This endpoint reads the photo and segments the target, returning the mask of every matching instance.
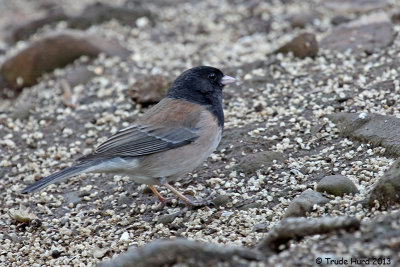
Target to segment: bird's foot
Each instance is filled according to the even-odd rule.
[[[192,200],[182,194],[172,186],[170,184],[166,183],[163,185],[166,187],[178,197],[186,204],[186,208],[188,209],[190,208],[192,209],[196,207],[201,207],[206,206],[212,204],[212,200],[214,199],[214,195],[212,194],[206,198],[197,200]]]
[[[176,200],[176,197],[163,197],[162,199],[158,199],[160,200],[160,204],[155,208],[156,211],[160,211],[164,209],[165,207],[166,206],[172,203],[175,198]]]
[[[212,205],[214,205],[213,202],[215,195],[212,194],[212,195],[202,199],[192,200],[186,197],[184,198],[186,199],[182,199],[185,204],[187,209],[192,208],[190,209],[197,208]]]

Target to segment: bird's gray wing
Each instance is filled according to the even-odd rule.
[[[192,142],[197,139],[196,129],[169,127],[155,127],[143,125],[134,125],[121,130],[97,147],[93,153],[82,157],[78,159],[78,162],[83,162],[96,159],[105,159],[115,157],[133,157],[147,155],[183,146]]]

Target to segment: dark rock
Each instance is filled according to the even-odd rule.
[[[17,26],[13,29],[11,31],[10,37],[10,41],[14,43],[18,41],[27,39],[32,35],[40,28],[46,25],[50,25],[60,21],[67,20],[68,16],[66,15],[62,9],[58,8],[59,9],[54,9],[43,17],[38,19],[32,20],[25,23]]]
[[[118,20],[122,25],[134,26],[136,24],[136,20],[141,17],[147,17],[150,21],[153,20],[153,15],[149,10],[139,7],[135,7],[134,9],[123,7],[115,7],[99,2],[88,6],[83,10],[81,14],[68,20],[68,24],[71,28],[84,29],[96,24],[100,24],[107,21],[114,19]]]
[[[347,137],[353,140],[359,141],[371,144],[373,146],[381,146],[386,148],[386,154],[400,156],[400,119],[393,116],[387,116],[378,114],[356,113],[336,113],[327,116],[339,126],[339,127],[343,136]]]
[[[329,0],[324,2],[324,5],[330,9],[337,12],[344,13],[365,13],[374,10],[380,9],[385,7],[388,5],[388,1],[384,0],[378,0],[380,1],[372,0],[354,0],[350,1],[346,0]]]
[[[304,28],[307,24],[311,24],[313,21],[317,16],[318,15],[314,12],[298,12],[300,13],[296,13],[289,15],[288,20],[293,28]]]
[[[392,15],[391,18],[392,23],[396,24],[400,24],[400,11],[398,11]]]
[[[275,160],[279,163],[283,162],[286,158],[286,157],[283,153],[279,152],[271,151],[263,151],[258,153],[250,154],[246,155],[240,162],[238,166],[240,171],[241,171],[248,174],[253,173],[254,173],[258,170],[264,166],[265,167],[269,167],[273,165],[273,161]]]
[[[62,252],[58,250],[54,250],[51,252],[51,256],[54,258],[57,258],[61,256]]]
[[[319,181],[315,190],[322,193],[325,192],[332,195],[338,196],[342,196],[346,194],[355,194],[359,192],[357,188],[352,181],[348,178],[344,176],[340,175],[330,175],[332,176],[327,176],[323,178]]]
[[[381,208],[387,208],[395,204],[400,203],[400,159],[397,159],[392,165],[389,169],[377,183],[372,190],[369,196],[369,206],[374,207],[377,200]]]
[[[165,95],[166,91],[170,87],[171,83],[166,77],[159,75],[154,75],[152,76],[145,76],[139,77],[135,83],[131,87],[129,91],[129,95],[135,103],[146,104],[150,104],[159,102]]]
[[[5,61],[0,70],[3,77],[10,87],[15,88],[20,88],[36,84],[37,80],[42,74],[64,66],[68,64],[83,55],[94,57],[100,53],[104,53],[111,56],[118,56],[124,58],[129,56],[130,52],[116,43],[109,41],[97,36],[88,36],[88,33],[77,31],[65,31],[48,35],[30,45],[29,47],[21,51],[15,56]]]
[[[324,49],[343,51],[349,49],[362,52],[370,52],[376,49],[383,48],[392,43],[394,36],[394,32],[392,28],[392,25],[389,19],[386,15],[378,15],[377,14],[364,17],[346,24],[343,24],[337,27],[327,36],[320,42],[320,47]]]
[[[303,33],[296,37],[292,40],[277,50],[276,53],[287,53],[292,52],[295,56],[300,58],[311,57],[315,57],[318,53],[318,43],[314,34],[308,33]]]
[[[340,24],[346,23],[352,20],[348,17],[343,15],[338,15],[336,16],[331,19],[331,23],[336,26]]]
[[[297,197],[290,203],[283,216],[283,218],[292,217],[301,217],[306,216],[306,213],[312,211],[313,207],[315,204],[319,205],[323,205],[329,202],[329,199],[323,196],[321,193],[313,191],[312,189],[308,189],[305,191]]]
[[[258,105],[254,107],[254,111],[256,112],[260,112],[264,110],[264,106],[260,103]]]

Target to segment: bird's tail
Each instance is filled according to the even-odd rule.
[[[34,192],[43,188],[49,185],[67,178],[78,175],[87,171],[87,169],[92,166],[86,164],[77,164],[79,165],[72,166],[64,169],[58,172],[52,174],[39,180],[22,190],[22,193],[29,193]]]

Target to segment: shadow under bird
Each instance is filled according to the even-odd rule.
[[[167,92],[166,96],[156,105],[150,109],[131,126],[119,131],[97,147],[94,152],[78,159],[76,164],[39,180],[25,188],[21,193],[30,193],[41,189],[53,183],[84,173],[109,173],[129,176],[136,182],[148,185],[161,202],[162,208],[166,203],[167,199],[161,196],[153,185],[164,185],[189,206],[203,205],[207,203],[207,199],[192,201],[176,190],[169,182],[177,181],[181,176],[191,171],[201,164],[216,148],[220,142],[224,123],[224,117],[222,105],[222,90],[225,85],[235,82],[234,78],[223,74],[219,69],[207,66],[199,66],[185,71],[177,78]]]

